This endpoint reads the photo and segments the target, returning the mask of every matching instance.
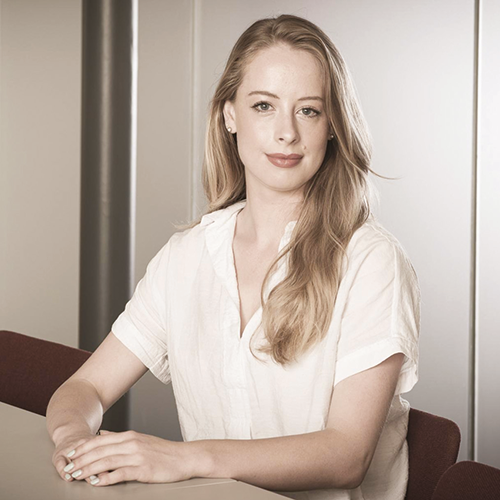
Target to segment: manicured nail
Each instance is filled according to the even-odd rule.
[[[72,462],[68,464],[63,470],[66,472],[67,472],[71,471],[74,467],[74,463]]]
[[[71,450],[73,451],[70,451],[67,455],[68,458],[70,458],[75,454],[76,450]]]
[[[65,479],[68,480],[72,479],[71,478],[71,475],[67,473],[65,475]]]
[[[90,476],[91,480],[91,482],[90,480],[91,485],[95,485],[95,484],[99,483],[99,478],[98,478],[95,476]]]
[[[82,470],[81,469],[77,471],[73,473],[72,472],[72,477],[75,478],[79,477],[82,473]]]

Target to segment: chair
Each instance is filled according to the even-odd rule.
[[[500,469],[495,468],[478,462],[468,461],[463,461],[455,464],[448,469],[440,479],[431,500],[498,500],[500,497]]]
[[[460,430],[456,423],[445,418],[411,408],[410,411],[407,437],[409,452],[409,476],[405,500],[431,500],[434,491],[441,477],[449,467],[456,463],[461,439]]]
[[[41,415],[45,416],[49,400],[58,387],[72,375],[91,356],[90,352],[8,331],[0,331],[0,401]]]

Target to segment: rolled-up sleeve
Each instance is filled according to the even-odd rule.
[[[113,333],[131,352],[135,354],[148,369],[160,380],[166,384],[171,380],[168,359],[167,333],[166,329],[167,319],[167,302],[166,291],[171,239],[167,244],[160,250],[150,262],[147,267],[146,273],[136,286],[133,296],[126,305],[124,310],[113,324],[111,329]]]
[[[337,348],[337,361],[334,385],[346,378],[375,366],[394,354],[402,352],[405,356],[395,393],[395,395],[409,392],[418,380],[418,343],[420,320],[420,292],[416,274],[405,252],[397,242],[380,236],[362,248],[361,252],[353,257],[353,268],[349,270],[350,278],[350,286],[341,323],[340,335]]]

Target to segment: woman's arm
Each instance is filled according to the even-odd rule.
[[[195,442],[209,457],[210,477],[228,477],[269,489],[287,491],[332,488],[353,489],[361,484],[371,461],[388,413],[404,358],[403,353],[397,353],[376,366],[348,378],[337,384],[332,399],[327,428],[321,431],[291,436],[266,439],[244,440],[207,440]]]
[[[352,456],[347,437],[334,429],[327,429],[320,431],[283,437],[248,440],[210,440],[197,442],[200,450],[205,454],[209,470],[206,477],[228,477],[271,490],[292,491],[335,488],[348,489],[358,487],[359,481],[358,465]]]
[[[103,414],[148,370],[111,332],[97,349],[78,371],[57,389],[48,404],[46,419],[47,430],[56,447],[53,459],[54,465],[62,477],[67,476],[63,469],[68,462],[63,453],[67,447],[75,447],[95,437],[96,432],[101,424]]]
[[[269,489],[286,491],[328,488],[355,488],[361,483],[370,464],[395,391],[404,356],[399,352],[376,366],[348,378],[336,385],[333,396],[326,430],[298,435],[265,439],[243,440],[203,440],[184,443],[177,443],[133,432],[121,433],[108,433],[78,447],[73,455],[74,469],[82,471],[78,478],[85,479],[92,475],[99,475],[99,486],[134,480],[145,482],[168,482],[197,477],[216,477],[231,478]]]
[[[95,435],[102,421],[103,410],[101,401],[95,388],[92,384],[83,379],[70,379],[61,385],[53,395],[49,403],[47,410],[47,417],[46,421],[47,429],[51,438],[56,445],[63,440],[75,434],[86,433],[91,435]]]

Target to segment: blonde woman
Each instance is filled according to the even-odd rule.
[[[404,499],[408,472],[407,428],[409,405],[401,396],[417,382],[419,310],[419,291],[415,273],[399,243],[370,216],[366,190],[370,163],[369,138],[348,72],[340,54],[326,35],[313,23],[293,15],[257,21],[242,34],[232,51],[213,98],[208,125],[203,181],[210,208],[201,219],[173,236],[148,265],[147,271],[111,332],[83,367],[55,393],[48,407],[47,428],[56,446],[53,463],[64,481],[84,480],[97,487],[125,481],[170,482],[197,477],[228,477],[277,491],[294,498],[329,499]],[[166,384],[172,381],[184,442],[178,443],[134,432],[96,434],[104,412],[148,370]]]

